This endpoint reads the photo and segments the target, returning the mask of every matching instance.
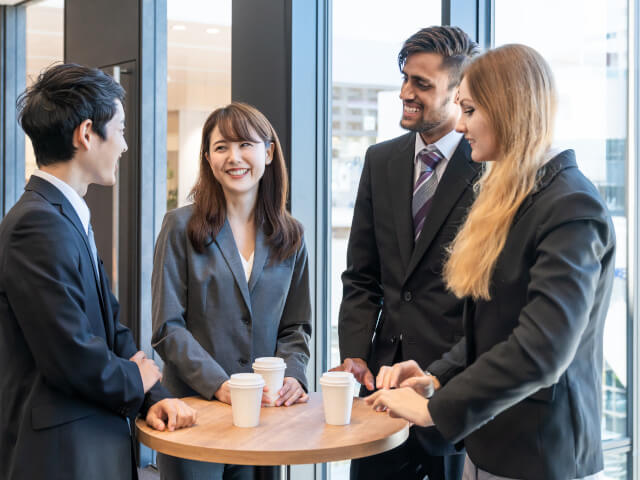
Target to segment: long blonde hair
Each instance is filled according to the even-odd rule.
[[[488,165],[476,185],[477,197],[464,224],[451,245],[444,271],[445,280],[449,289],[458,297],[471,296],[474,300],[490,298],[490,283],[497,260],[504,246],[515,215],[523,201],[535,187],[538,171],[545,162],[545,154],[551,146],[556,108],[556,91],[550,67],[538,52],[527,46],[512,44],[488,51],[473,61],[464,74],[474,104],[487,118],[499,147],[498,157]]]

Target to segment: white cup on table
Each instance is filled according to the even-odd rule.
[[[326,423],[330,425],[346,425],[350,423],[354,392],[354,377],[352,373],[348,372],[327,372],[322,375],[319,381],[322,391],[324,413]]]
[[[255,373],[261,375],[265,382],[265,386],[268,387],[267,396],[269,398],[269,402],[266,406],[274,406],[276,401],[280,397],[278,393],[283,386],[284,376],[286,365],[283,359],[278,357],[261,357],[256,358],[252,366]]]
[[[233,420],[233,424],[238,427],[255,427],[259,425],[260,412],[263,390],[265,384],[264,380],[260,375],[253,373],[239,373],[231,375],[229,382]]]

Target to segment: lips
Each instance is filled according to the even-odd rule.
[[[420,107],[404,104],[403,109],[404,113],[412,114],[416,114],[420,112],[421,110],[421,108]]]
[[[249,172],[249,168],[235,168],[237,169],[231,169],[227,170],[228,174],[235,177],[239,177],[244,175]]]

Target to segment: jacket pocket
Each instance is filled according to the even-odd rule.
[[[552,385],[552,386],[538,390],[537,392],[527,398],[527,400],[537,401],[542,402],[550,403],[553,401],[555,394],[555,389],[556,385]]]
[[[32,427],[36,431],[61,425],[93,415],[101,413],[105,413],[105,410],[88,405],[84,405],[77,403],[71,404],[46,404],[32,407],[31,417]]]

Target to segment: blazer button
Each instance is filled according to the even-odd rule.
[[[245,325],[249,325],[250,322],[248,317],[242,317],[242,321]]]
[[[238,360],[241,365],[246,365],[248,364],[248,360],[244,359],[240,359]]]
[[[394,344],[395,342],[396,344],[397,338],[396,336],[392,336],[390,339],[390,343]]]
[[[404,294],[404,300],[407,302],[411,302],[412,300],[412,293],[409,291],[405,291]]]

